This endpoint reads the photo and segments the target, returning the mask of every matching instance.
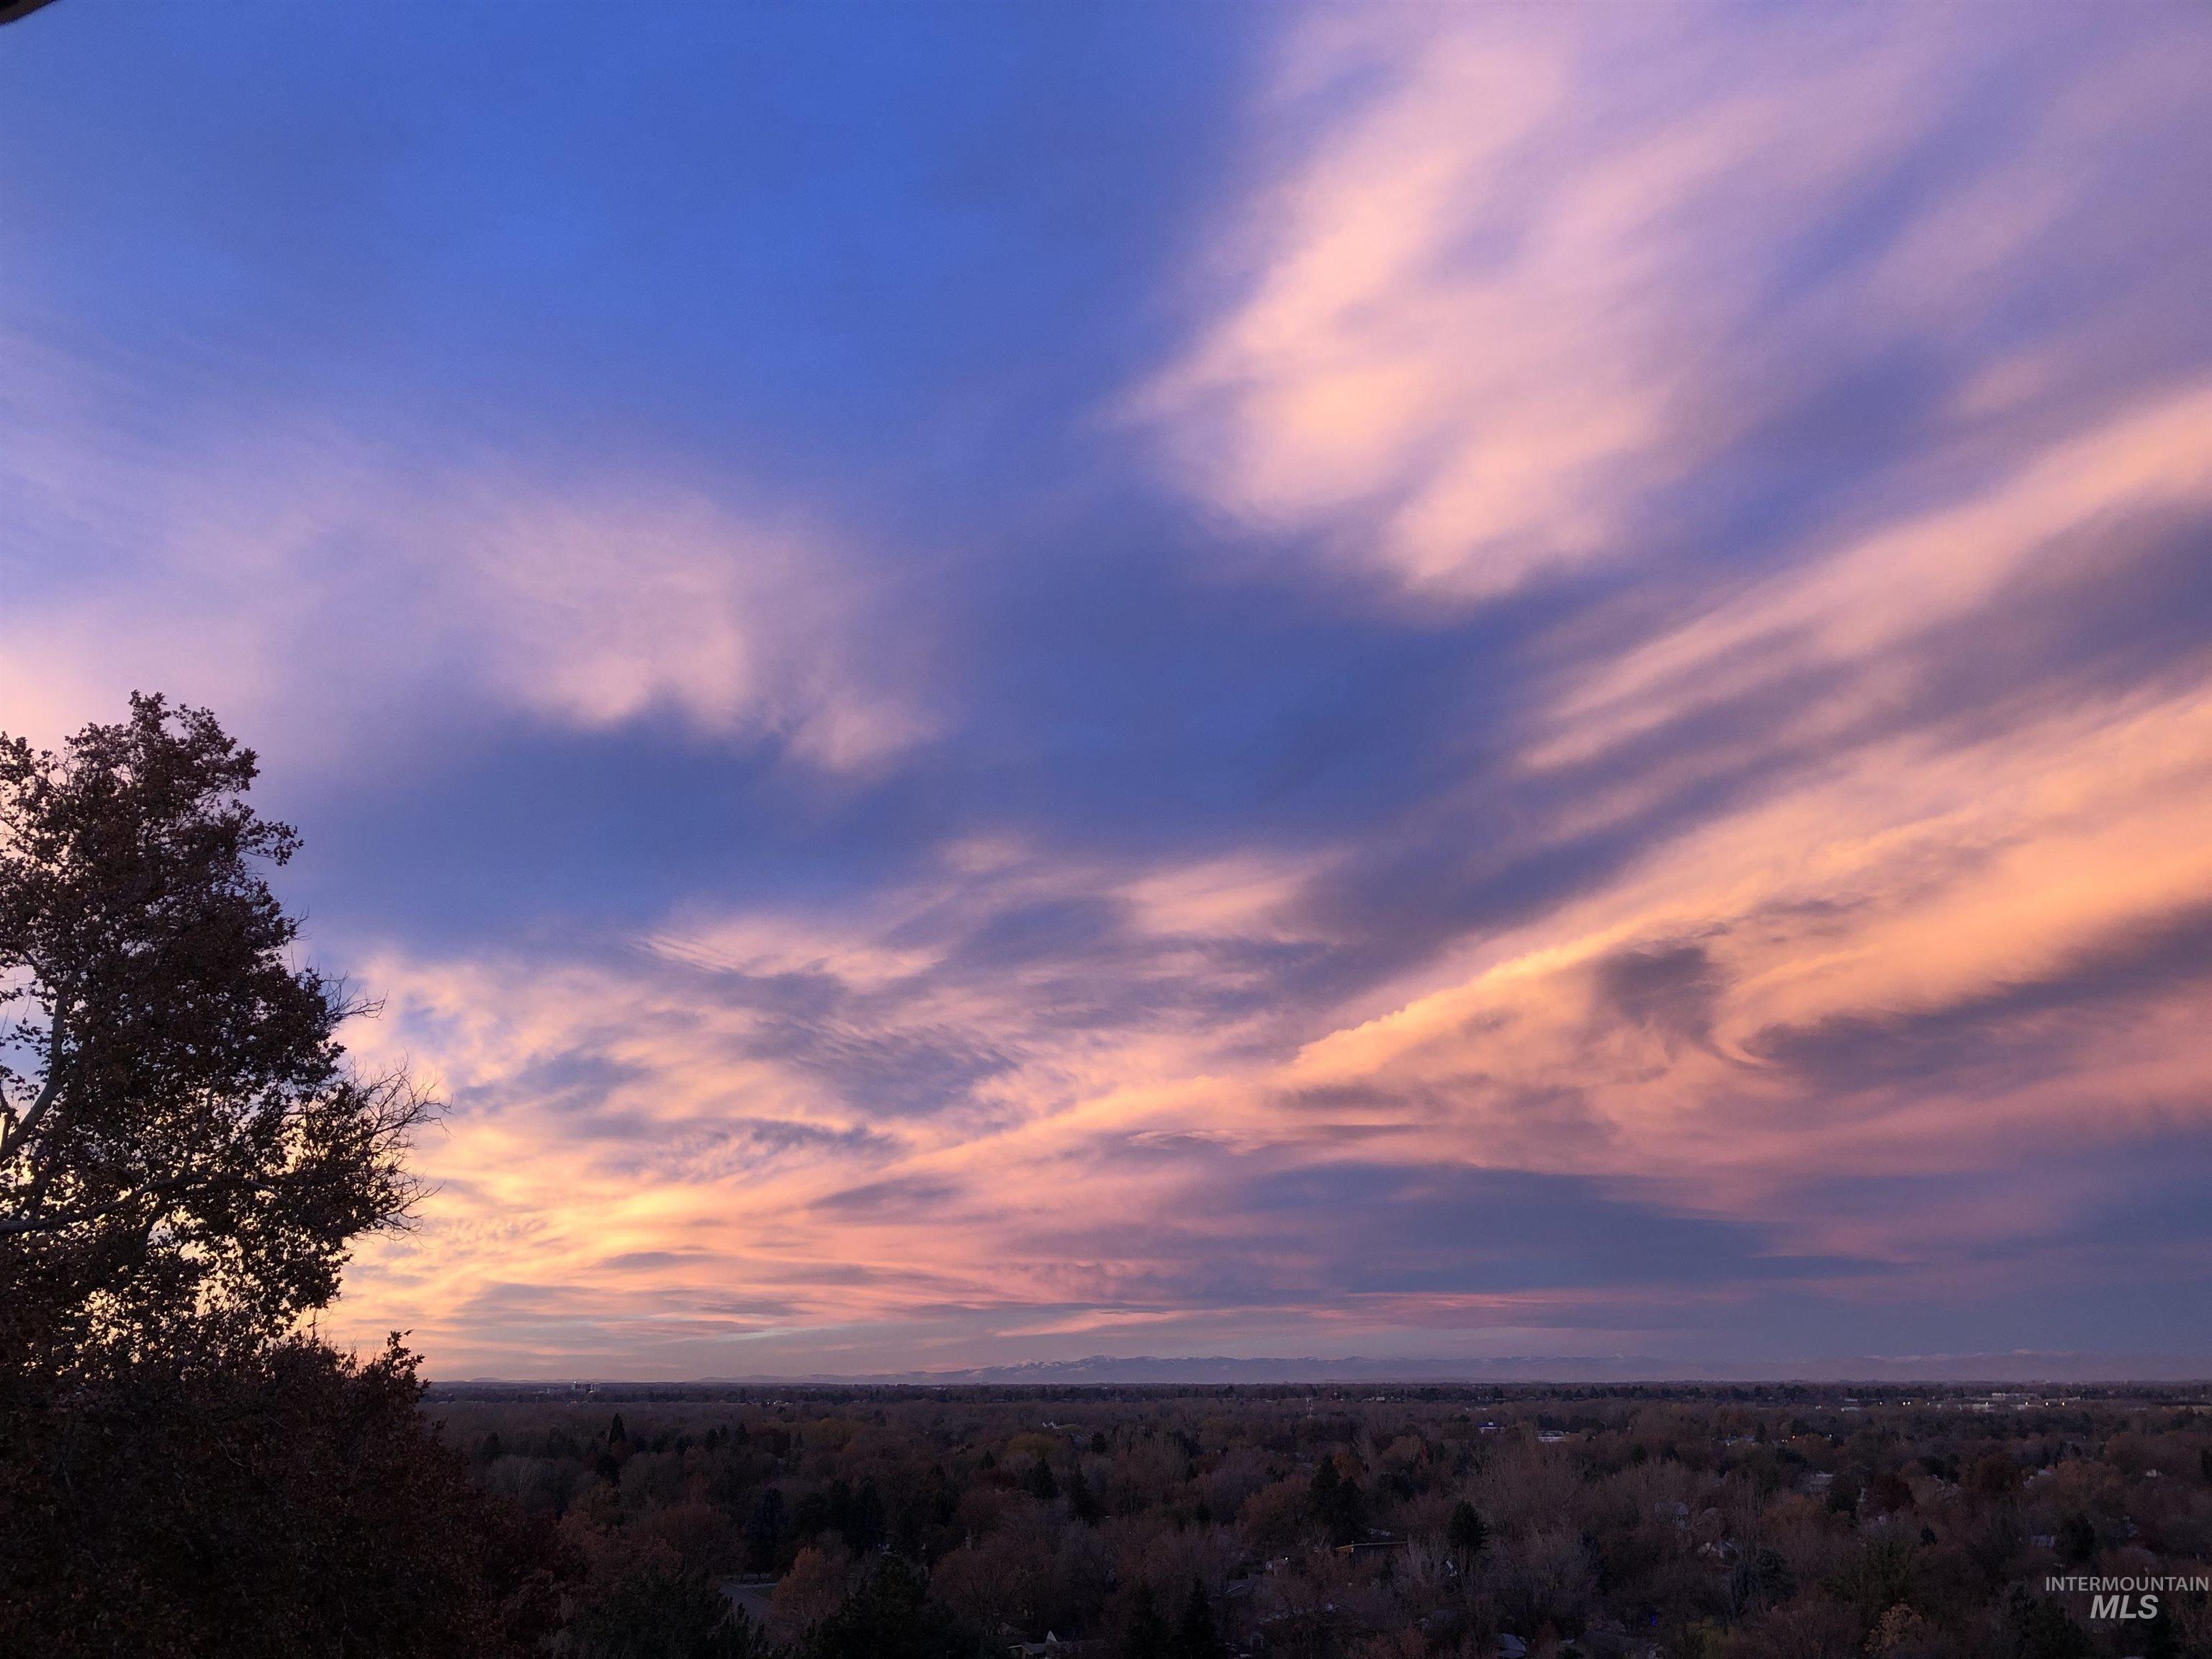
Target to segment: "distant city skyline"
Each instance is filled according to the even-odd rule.
[[[50,745],[143,690],[210,708],[264,761],[254,801],[306,838],[278,884],[319,963],[384,1003],[349,1039],[365,1061],[406,1060],[449,1107],[416,1159],[431,1188],[415,1231],[364,1248],[321,1329],[351,1343],[405,1329],[437,1378],[859,1376],[1085,1363],[1407,1355],[1472,1369],[1531,1361],[1686,1376],[1820,1376],[2051,1355],[2071,1378],[2212,1372],[2212,13],[2202,8],[157,6],[52,5],[0,37],[0,726]]]

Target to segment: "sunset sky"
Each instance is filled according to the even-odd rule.
[[[260,800],[307,840],[283,882],[319,963],[386,1000],[354,1051],[412,1064],[450,1105],[418,1158],[435,1188],[415,1233],[362,1249],[326,1332],[409,1330],[441,1377],[870,1373],[1095,1355],[1628,1356],[1766,1374],[1883,1356],[2212,1356],[2212,8],[228,4],[61,3],[0,33],[0,726],[50,743],[143,688],[211,707],[264,761]]]

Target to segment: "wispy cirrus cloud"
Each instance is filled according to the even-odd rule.
[[[1713,1312],[1778,1293],[1930,1299],[2045,1257],[2145,1174],[2124,1154],[2212,1127],[2212,1085],[2193,1035],[2211,978],[2201,923],[2171,913],[2179,895],[2212,914],[2212,871],[2191,827],[2212,811],[2207,698],[2039,727],[1933,754],[1905,741],[1713,819],[1516,928],[1478,933],[1382,995],[1379,1018],[1347,1004],[1277,1005],[1262,968],[1289,933],[1304,953],[1358,949],[1303,925],[1296,896],[1187,932],[1158,932],[1129,893],[1182,884],[1157,870],[1121,883],[1036,857],[985,876],[963,858],[929,887],[825,933],[817,921],[692,925],[586,974],[379,963],[398,1036],[441,1060],[459,1111],[436,1164],[459,1177],[433,1214],[427,1308],[471,1306],[466,1284],[532,1266],[562,1285],[586,1282],[606,1249],[693,1251],[657,1269],[626,1265],[605,1288],[609,1307],[727,1296],[778,1298],[781,1352],[852,1322],[953,1345],[1092,1333],[1141,1313],[1164,1340],[1238,1343],[1315,1320],[1356,1341],[1616,1340],[1675,1300]],[[489,1325],[422,1312],[459,1347],[491,1340]],[[572,1237],[518,1247],[502,1230],[523,1217]],[[1002,925],[1007,916],[1080,918],[1050,938]],[[1869,1204],[1881,1182],[1917,1184],[1915,1204]],[[741,1363],[701,1337],[692,1370]],[[362,1305],[391,1306],[380,1264],[360,1291]]]
[[[1092,1114],[1122,1091],[1181,1088],[1213,1057],[1250,1047],[1279,1020],[1268,965],[1311,950],[1284,911],[1297,872],[1255,859],[1175,868],[1052,857],[1003,841],[951,846],[927,875],[836,914],[682,914],[653,933],[581,958],[526,951],[459,961],[384,955],[365,971],[390,997],[383,1018],[358,1035],[365,1054],[414,1063],[454,1108],[427,1159],[441,1182],[420,1232],[369,1252],[356,1300],[461,1345],[531,1344],[530,1322],[495,1333],[469,1310],[486,1283],[603,1284],[604,1303],[691,1307],[699,1295],[773,1297],[806,1328],[1027,1306],[1095,1277],[1011,1243],[1021,1213],[1063,1203],[1072,1172],[1044,1169],[1060,1151],[1024,1152],[1024,1139],[1066,1113]]]
[[[477,437],[402,443],[343,428],[328,410],[241,410],[191,393],[145,367],[17,335],[8,337],[11,660],[4,693],[10,728],[54,737],[84,709],[110,708],[142,684],[218,706],[289,757],[312,763],[337,733],[373,744],[374,726],[519,715],[586,732],[665,719],[709,738],[777,746],[804,764],[837,771],[873,766],[927,736],[933,719],[904,654],[872,629],[861,562],[805,514],[611,465],[560,467]]]
[[[1128,407],[1157,427],[1174,473],[1210,505],[1264,530],[1283,531],[1424,602],[1478,600],[1583,566],[1685,553],[1790,508],[1862,513],[1934,470],[1984,463],[2016,437],[2159,368],[2178,329],[2202,349],[2205,324],[2187,294],[2193,241],[2183,204],[2207,181],[2201,152],[2170,141],[2188,125],[2201,20],[2167,15],[2094,32],[2056,14],[1990,27],[1963,13],[1930,14],[1900,31],[1851,13],[1765,16],[1657,7],[1597,21],[1560,11],[1388,8],[1320,10],[1289,33],[1255,132],[1257,189],[1206,269],[1238,295]]]
[[[365,772],[321,944],[390,1000],[362,1048],[422,1066],[453,1105],[422,1158],[438,1186],[419,1232],[365,1250],[338,1316],[361,1334],[410,1324],[443,1369],[556,1374],[895,1369],[1090,1352],[1723,1355],[1768,1368],[1822,1354],[2050,1347],[2142,1352],[2212,1321],[2212,1069],[2201,1034],[2212,967],[2212,313],[2196,290],[2212,255],[2203,13],[1344,8],[1267,15],[1195,205],[1129,188],[1123,218],[1000,213],[971,134],[899,129],[899,234],[780,217],[812,274],[750,289],[751,358],[788,372],[658,416],[690,441],[573,450],[517,410],[495,440],[368,416],[345,396],[198,397],[193,362],[11,343],[35,410],[11,423],[9,717],[55,732],[149,682],[212,703],[283,765]],[[571,248],[545,303],[635,347],[672,295],[706,334],[758,243],[738,210],[687,212],[683,270]],[[1116,377],[1071,390],[1061,430],[984,359],[1010,296],[1063,291],[1067,247],[1113,239],[1139,286],[1082,324]],[[999,262],[988,300],[933,288],[942,337],[846,282],[855,239],[901,270],[928,255],[933,212]],[[821,405],[895,380],[899,409],[935,409],[891,464],[821,439]],[[784,407],[812,411],[811,466],[756,461]],[[468,728],[457,781],[362,757],[434,747]],[[672,143],[652,159],[711,208],[726,183]],[[1122,157],[1070,143],[1072,181],[1145,182]],[[802,149],[765,146],[794,203],[820,193]],[[416,837],[380,886],[362,872],[395,825]],[[532,178],[555,221],[580,183]]]

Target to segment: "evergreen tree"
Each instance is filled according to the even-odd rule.
[[[755,1574],[775,1571],[781,1562],[787,1530],[787,1507],[781,1489],[771,1486],[762,1492],[755,1500],[744,1528],[746,1567]]]
[[[1464,1567],[1479,1559],[1486,1547],[1489,1538],[1489,1527],[1471,1503],[1462,1499],[1455,1507],[1447,1525],[1447,1543]]]
[[[1201,1583],[1194,1578],[1170,1650],[1172,1659],[1226,1659],[1227,1650],[1217,1629],[1211,1604]]]
[[[1333,1458],[1322,1462],[1310,1488],[1310,1508],[1315,1517],[1325,1529],[1333,1543],[1340,1545],[1357,1540],[1363,1531],[1365,1509],[1364,1496],[1357,1484],[1342,1477]]]
[[[568,1631],[580,1659],[753,1659],[769,1651],[759,1631],[733,1610],[703,1574],[667,1570],[625,1577],[577,1614]]]
[[[2141,1659],[2182,1659],[2185,1649],[2176,1622],[2170,1609],[2171,1595],[2161,1596],[2159,1609],[2144,1632],[2141,1642]]]
[[[2077,1512],[2066,1516],[2061,1522],[2058,1531],[2058,1550],[2063,1559],[2071,1564],[2082,1565],[2091,1560],[2097,1552],[2099,1541],[2094,1526],[2087,1516]]]
[[[2091,1659],[2096,1650],[2093,1641],[2056,1601],[2037,1597],[2024,1589],[2015,1589],[2008,1607],[2013,1659]]]
[[[848,1548],[855,1555],[866,1555],[880,1549],[889,1532],[886,1510],[881,1493],[873,1479],[864,1480],[848,1504],[838,1528]]]
[[[1131,1595],[1116,1646],[1116,1659],[1172,1659],[1174,1637],[1158,1609],[1150,1586],[1139,1583]]]
[[[926,1580],[920,1569],[897,1557],[886,1558],[839,1609],[815,1626],[800,1650],[800,1659],[978,1659],[986,1645],[941,1603],[927,1598]]]
[[[1096,1524],[1104,1515],[1103,1507],[1090,1488],[1079,1465],[1072,1472],[1066,1489],[1070,1503],[1071,1512],[1079,1520],[1088,1524]]]
[[[1040,1457],[1024,1475],[1022,1484],[1024,1490],[1042,1501],[1052,1502],[1059,1494],[1059,1486],[1048,1460]]]

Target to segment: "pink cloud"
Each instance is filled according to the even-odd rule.
[[[1390,7],[1318,11],[1291,35],[1254,119],[1256,186],[1201,267],[1231,298],[1126,409],[1158,432],[1170,471],[1200,500],[1260,530],[1316,536],[1332,558],[1403,596],[1464,604],[1674,538],[1668,494],[1741,442],[1840,358],[1965,349],[2015,266],[2094,213],[2133,210],[2106,176],[2179,122],[2194,94],[2172,43],[2114,37],[2075,42],[2065,73],[2012,76],[2026,137],[1996,165],[1934,176],[1917,211],[1885,228],[1867,207],[1909,176],[1966,94],[2038,40],[1956,14],[1924,13],[1900,31],[1850,12],[1771,14],[1656,8],[1595,17],[1570,10]],[[1957,412],[1962,429],[2048,405],[2051,383],[2106,344],[2117,307],[2107,304],[1978,379]],[[2148,307],[2187,301],[2141,269],[2123,274]]]
[[[603,729],[660,714],[709,736],[777,743],[802,764],[835,772],[868,769],[926,737],[935,723],[926,691],[872,635],[866,586],[851,551],[798,509],[727,499],[680,477],[549,470],[488,443],[431,457],[292,413],[215,416],[199,426],[147,432],[133,405],[165,406],[129,367],[14,337],[4,344],[26,411],[10,424],[12,542],[49,574],[36,589],[11,594],[11,659],[0,696],[7,727],[48,740],[119,707],[129,690],[154,684],[215,708],[289,765],[311,766],[338,747],[357,757],[398,712],[430,705],[447,715],[515,711],[574,729]]]

